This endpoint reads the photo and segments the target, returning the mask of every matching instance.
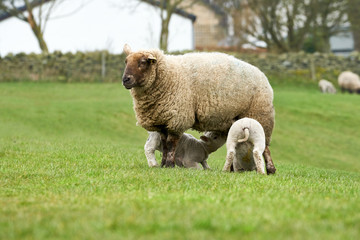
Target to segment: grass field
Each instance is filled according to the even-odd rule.
[[[274,176],[261,176],[254,172],[237,174],[221,172],[227,150],[223,147],[210,156],[208,163],[213,170],[203,171],[177,168],[173,169],[149,169],[143,151],[147,135],[145,130],[136,126],[130,94],[119,84],[65,84],[1,83],[0,91],[0,239],[360,239],[360,233],[360,96],[346,94],[322,95],[314,87],[274,85],[276,116],[276,124],[271,149],[277,172]]]

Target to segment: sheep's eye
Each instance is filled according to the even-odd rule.
[[[126,63],[124,64],[127,64],[127,60],[123,61]]]
[[[214,137],[215,141],[217,138],[218,137]]]

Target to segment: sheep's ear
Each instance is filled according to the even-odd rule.
[[[129,55],[131,53],[131,49],[129,45],[127,44],[125,44],[123,48],[123,52],[127,55]]]
[[[203,135],[199,138],[205,142],[208,142],[209,140],[209,138]]]
[[[151,64],[155,64],[157,61],[156,57],[155,57],[151,55],[149,55],[147,59]]]

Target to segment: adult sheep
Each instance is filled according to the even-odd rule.
[[[342,92],[347,91],[350,93],[356,92],[356,93],[360,94],[360,80],[358,75],[350,71],[345,71],[341,73],[338,78],[338,83],[342,91]]]
[[[273,105],[273,91],[265,75],[256,67],[223,53],[190,53],[183,55],[166,55],[161,51],[157,49],[132,52],[130,47],[126,44],[123,49],[126,56],[126,65],[123,76],[123,84],[126,89],[131,89],[135,112],[138,124],[148,131],[156,131],[161,133],[161,139],[163,146],[162,166],[169,167],[175,166],[175,152],[178,140],[183,133],[190,128],[201,132],[206,131],[215,131],[227,133],[233,122],[241,118],[247,117],[256,119],[264,128],[266,139],[266,148],[263,155],[266,162],[268,173],[275,173],[276,169],[273,164],[270,153],[269,146],[274,125],[275,112]]]

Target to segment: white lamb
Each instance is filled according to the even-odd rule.
[[[226,140],[226,136],[222,134],[214,132],[205,132],[200,138],[200,140],[197,139],[190,134],[184,133],[181,137],[178,143],[178,146],[175,153],[175,162],[177,166],[189,168],[200,168],[199,163],[202,165],[204,169],[210,169],[206,161],[210,153],[214,152],[224,144]],[[161,141],[160,133],[156,132],[149,132],[149,136],[144,146],[145,152],[149,167],[154,167],[158,166],[155,156],[155,149],[163,153],[163,145]]]
[[[319,86],[321,92],[323,93],[327,93],[334,94],[336,93],[336,89],[335,88],[331,82],[324,79],[321,79],[319,82],[318,86]]]
[[[247,170],[252,170],[256,169],[258,173],[264,174],[266,173],[265,164],[263,160],[262,155],[265,149],[265,134],[263,128],[259,122],[254,119],[248,118],[243,118],[236,121],[230,128],[226,142],[227,152],[226,161],[224,166],[223,171],[230,171],[232,165],[234,168],[234,173],[242,169]],[[247,153],[252,150],[252,157]]]

